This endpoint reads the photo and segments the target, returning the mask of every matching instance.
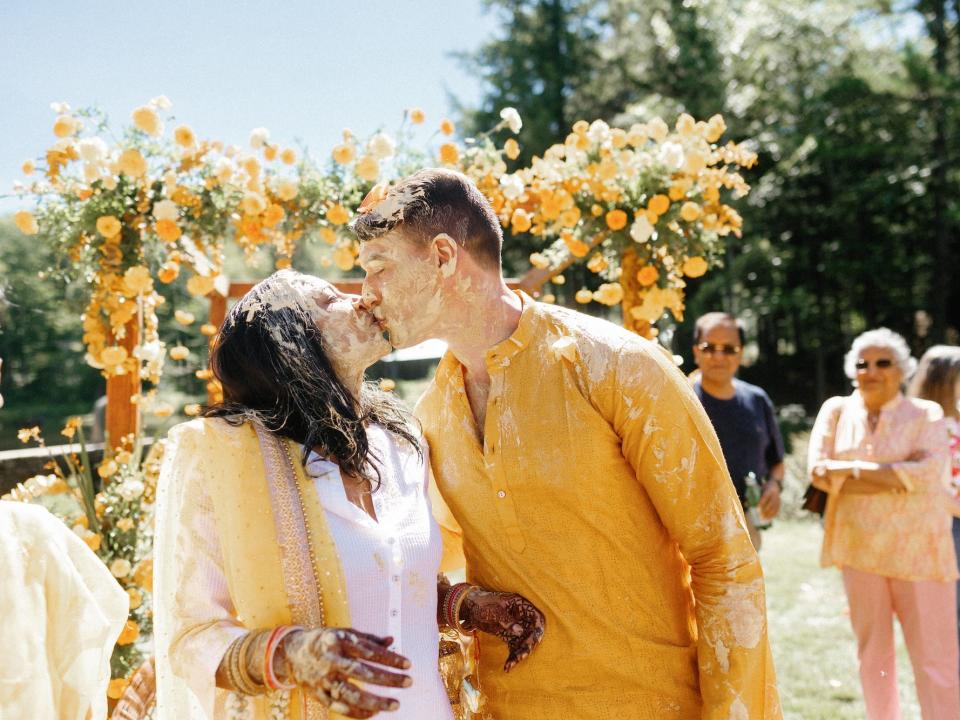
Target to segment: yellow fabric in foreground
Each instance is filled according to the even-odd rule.
[[[281,568],[281,548],[278,544],[267,477],[258,439],[250,425],[234,427],[221,420],[202,419],[185,423],[174,430],[186,462],[200,478],[212,502],[230,596],[237,612],[237,622],[249,629],[269,628],[292,622],[285,580]],[[296,444],[289,443],[301,491],[318,570],[327,626],[350,627],[350,618],[342,569],[314,484],[305,477]],[[257,698],[254,702],[257,720],[269,718],[264,698]],[[299,693],[294,692],[290,718],[299,718]],[[331,712],[330,718],[342,717]]]
[[[491,589],[521,592],[547,614],[543,645],[508,675],[502,671],[507,649],[499,642],[481,635],[480,684],[494,720],[620,720],[627,718],[738,720],[781,717],[767,632],[762,572],[712,426],[681,373],[658,347],[614,325],[522,296],[525,308],[515,334],[486,353],[491,385],[482,444],[465,394],[461,365],[448,353],[416,410],[429,443],[435,479],[452,516],[447,529],[462,528],[468,580]]]

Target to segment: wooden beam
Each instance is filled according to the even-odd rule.
[[[130,434],[138,434],[140,429],[140,416],[139,405],[132,401],[133,396],[139,395],[141,388],[139,373],[139,360],[136,361],[137,372],[128,372],[122,375],[111,375],[106,382],[107,403],[105,417],[106,446],[115,449],[120,447],[124,437]],[[135,317],[125,325],[125,337],[117,343],[128,351],[130,356],[139,341],[139,319]]]

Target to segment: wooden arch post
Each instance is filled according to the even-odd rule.
[[[137,371],[133,372],[129,371],[121,375],[111,375],[106,382],[106,392],[107,402],[105,416],[105,450],[114,449],[120,446],[124,437],[131,434],[138,434],[140,429],[140,406],[131,399],[140,393],[141,385],[139,374],[139,362],[136,363]],[[139,343],[139,318],[135,316],[125,325],[125,336],[117,343],[126,349],[129,357]]]

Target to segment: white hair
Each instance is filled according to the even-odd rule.
[[[909,378],[915,370],[917,365],[916,359],[912,357],[910,349],[905,339],[900,335],[884,327],[863,332],[855,338],[844,359],[844,369],[846,376],[852,380],[856,378],[856,364],[863,350],[867,348],[886,348],[892,351],[894,359],[901,371],[905,380]]]

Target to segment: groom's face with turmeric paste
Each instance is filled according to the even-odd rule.
[[[410,239],[404,234],[401,226],[381,236],[362,242],[358,263],[366,274],[363,285],[363,301],[388,335],[392,346],[399,348],[410,347],[431,338],[442,316],[441,270],[434,243]]]

